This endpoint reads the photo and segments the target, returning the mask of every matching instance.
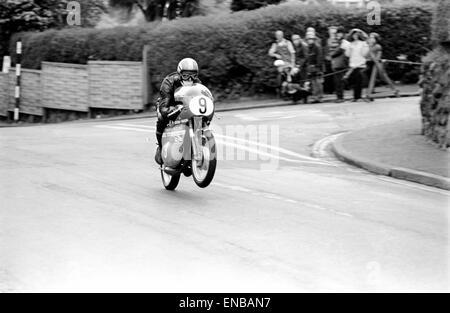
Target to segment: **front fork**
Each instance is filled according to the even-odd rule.
[[[197,161],[199,163],[201,163],[203,158],[202,140],[203,134],[203,123],[202,119],[194,118],[189,121],[189,133],[192,145],[193,157],[193,159]]]

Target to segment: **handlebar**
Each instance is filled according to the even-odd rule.
[[[181,111],[183,109],[183,105],[178,105],[176,110],[175,110],[168,114],[168,116],[169,118],[174,115]]]

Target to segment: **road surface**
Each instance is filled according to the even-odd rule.
[[[99,121],[0,129],[0,292],[98,291],[115,292],[258,292],[348,291],[449,291],[449,193],[442,190],[371,174],[337,161],[328,151],[328,143],[344,132],[403,119],[418,118],[418,98],[380,100],[374,103],[303,105],[219,113],[214,123],[219,147],[219,161],[215,179],[210,187],[204,190],[197,188],[192,179],[183,177],[176,192],[164,191],[153,157],[155,148],[154,119]],[[232,131],[245,126],[245,130],[257,129],[259,137],[241,136]]]

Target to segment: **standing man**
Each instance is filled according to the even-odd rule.
[[[294,46],[294,48],[296,52],[296,64],[299,70],[299,74],[298,75],[301,80],[302,80],[306,79],[307,75],[306,70],[306,63],[308,51],[307,45],[298,34],[294,34],[293,36],[292,34],[292,42]]]
[[[362,99],[362,91],[364,83],[367,79],[365,74],[366,66],[366,59],[369,54],[369,47],[366,41],[368,37],[366,33],[359,29],[353,29],[350,33],[349,39],[350,43],[349,47],[346,52],[346,56],[349,57],[349,63],[350,69],[346,76],[350,76],[350,80],[353,86],[354,93],[354,97],[353,102],[357,102],[361,100],[368,100],[366,99]]]
[[[314,27],[308,27],[306,31],[307,34],[310,33],[314,34],[315,36],[316,43],[321,47],[322,47],[322,40],[316,33],[316,31]]]
[[[322,48],[317,43],[317,39],[314,33],[310,32],[306,34],[307,46],[307,50],[308,52],[306,61],[308,78],[311,79],[313,103],[321,103],[323,95],[323,87],[322,83],[323,77],[323,59]]]
[[[369,82],[369,86],[367,90],[367,98],[371,101],[373,101],[372,95],[374,92],[377,75],[379,75],[390,87],[394,92],[395,96],[399,97],[399,91],[394,84],[387,74],[385,70],[381,59],[382,57],[382,47],[380,43],[380,38],[379,34],[375,33],[370,33],[367,41],[369,46],[369,52],[367,64],[367,74],[370,78]]]
[[[269,51],[269,56],[276,58],[277,60],[281,60],[285,62],[285,64],[289,64],[293,66],[295,63],[295,50],[292,43],[288,40],[284,38],[284,33],[280,30],[275,33],[276,42],[273,43]]]
[[[324,73],[327,74],[332,73],[331,55],[330,50],[335,50],[338,45],[336,36],[337,28],[336,26],[330,26],[328,29],[328,37],[323,47],[323,52],[325,60],[324,61],[325,66]],[[324,81],[324,89],[327,93],[331,93],[334,89],[334,83],[333,76],[328,76]]]
[[[328,40],[328,55],[331,62],[331,66],[332,72],[337,72],[333,75],[334,79],[334,87],[336,94],[337,98],[337,102],[340,103],[344,101],[344,83],[343,78],[345,74],[344,71],[348,66],[348,59],[345,54],[350,44],[345,38],[345,31],[343,27],[337,27],[336,30],[335,37]]]

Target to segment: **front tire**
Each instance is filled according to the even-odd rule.
[[[203,162],[197,162],[193,157],[192,162],[192,173],[194,181],[198,187],[203,188],[208,187],[214,178],[217,162],[216,143],[214,137],[209,131],[207,135],[203,137],[201,148],[202,148]]]
[[[161,176],[163,184],[166,190],[172,191],[176,189],[179,183],[180,179],[180,174],[172,175],[166,174],[162,168],[161,170]]]

